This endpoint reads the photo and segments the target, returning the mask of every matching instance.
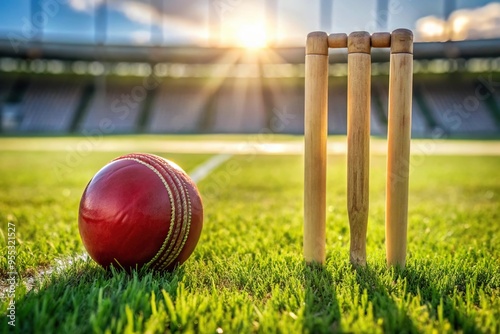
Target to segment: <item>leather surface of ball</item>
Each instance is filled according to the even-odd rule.
[[[102,168],[90,181],[83,193],[79,209],[79,230],[84,245],[91,257],[103,267],[121,267],[127,270],[146,267],[156,270],[171,270],[188,259],[195,248],[201,233],[203,222],[203,208],[201,198],[196,186],[187,174],[176,164],[156,155],[140,153],[135,153],[119,157]]]

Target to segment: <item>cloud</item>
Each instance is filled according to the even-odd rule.
[[[145,44],[150,42],[151,38],[151,32],[147,30],[135,30],[137,31],[133,31],[131,35],[132,42],[135,44]]]
[[[78,11],[84,11],[88,12],[92,11],[95,7],[103,2],[103,0],[69,0],[69,5],[74,9]]]
[[[443,41],[447,40],[447,36],[446,21],[437,17],[433,16],[428,16],[417,20],[416,25],[416,36],[418,40],[425,41]]]
[[[419,41],[439,41],[454,40],[475,39],[500,38],[500,3],[491,3],[483,7],[472,9],[462,9],[454,11],[447,20],[440,19],[434,16],[429,16],[421,18],[416,22],[416,34]]]
[[[149,24],[152,17],[153,23],[162,21],[162,16],[172,16],[189,21],[194,21],[200,23],[200,19],[206,14],[207,9],[197,2],[194,4],[180,0],[171,0],[167,1],[161,0],[129,0],[125,1],[119,0],[107,0],[105,3],[104,0],[68,0],[70,7],[77,11],[84,11],[91,12],[99,5],[106,3],[109,9],[116,10],[123,13],[130,19],[137,23]]]
[[[144,33],[150,25],[154,25],[161,29],[166,40],[190,40],[196,43],[202,43],[207,39],[208,33],[203,23],[205,12],[203,6],[194,6],[181,0],[171,0],[167,1],[159,0],[130,0],[126,1],[112,0],[106,0],[108,10],[113,10],[122,14],[131,22],[137,23],[144,26],[146,29],[136,31],[131,35],[133,42],[141,44],[146,42],[146,34]],[[93,12],[96,7],[104,3],[104,0],[67,0],[70,6],[77,11]],[[150,31],[148,41],[150,38]]]
[[[131,1],[124,1],[117,4],[118,9],[129,19],[134,22],[147,25],[153,23],[159,25],[163,24],[163,14],[154,7],[150,5],[141,2]]]

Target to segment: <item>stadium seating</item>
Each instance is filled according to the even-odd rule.
[[[342,82],[335,83],[331,83],[330,86],[328,99],[329,113],[328,121],[329,133],[334,134],[345,134],[347,130],[347,88],[345,80],[340,81]]]
[[[372,85],[372,134],[386,136],[387,132],[388,101],[388,84],[378,82]],[[414,91],[414,97],[412,100],[412,137],[419,137],[426,136],[431,130],[427,122],[419,104],[418,103],[418,99]],[[373,105],[376,101],[380,101],[380,106]],[[377,110],[374,108],[380,108]]]
[[[198,84],[179,80],[171,82],[165,83],[159,87],[152,104],[151,111],[151,115],[145,131],[153,133],[193,133],[198,131],[202,122],[202,115],[209,96],[201,93],[202,89]]]
[[[0,102],[2,109],[4,130],[25,133],[50,133],[54,134],[97,130],[105,124],[107,133],[257,133],[264,131],[279,133],[302,134],[304,126],[304,87],[302,78],[164,78],[158,88],[146,90],[142,79],[107,77],[81,79],[55,75],[51,76],[24,76],[22,81],[14,76],[0,79]],[[498,136],[500,132],[498,118],[499,95],[494,95],[490,102],[477,96],[478,82],[461,75],[454,77],[442,75],[415,77],[412,118],[412,137],[432,137],[436,128],[443,130],[446,136],[485,137]],[[345,77],[335,77],[330,81],[329,102],[329,134],[345,134],[347,129],[347,91]],[[387,131],[388,80],[385,76],[374,80],[372,84],[371,109],[371,135],[385,136]]]
[[[104,132],[113,133],[132,133],[136,132],[138,118],[146,99],[147,95],[139,80],[136,84],[130,83],[124,84],[116,82],[108,82],[104,81],[95,83],[95,92],[83,117],[81,123],[77,125],[77,129],[81,131],[85,130],[90,131],[98,129],[104,126],[107,130]]]
[[[459,82],[423,82],[421,85],[424,99],[438,125],[445,130],[448,134],[457,135],[477,135],[496,134],[498,130],[491,112],[483,101],[477,98],[475,94],[476,90],[476,85],[470,81],[461,81],[455,78]]]
[[[0,104],[4,102],[7,97],[13,84],[14,84],[13,80],[0,80]]]
[[[209,125],[212,132],[219,133],[258,133],[266,126],[266,113],[269,111],[264,104],[262,89],[259,79],[249,78],[243,80],[233,79],[226,79],[216,94],[214,104],[214,108],[215,114],[213,118],[213,123]]]
[[[269,82],[269,86],[268,89],[270,89],[273,106],[272,110],[273,114],[271,118],[275,118],[276,124],[270,124],[270,128],[277,133],[301,134],[304,130],[304,87],[302,81],[297,80],[291,83],[290,80],[278,79],[274,79]]]
[[[72,120],[79,100],[82,89],[82,84],[76,80],[68,82],[46,77],[32,80],[28,87],[20,104],[19,109],[21,117],[20,131],[25,132],[62,133],[68,132]]]

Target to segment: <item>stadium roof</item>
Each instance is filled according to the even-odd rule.
[[[53,43],[46,42],[42,43],[28,43],[13,45],[10,40],[2,39],[0,43],[0,57],[5,57],[29,59],[45,59],[103,61],[117,62],[121,61],[136,62],[148,62],[152,63],[161,62],[184,63],[189,64],[224,63],[224,58],[231,53],[241,54],[249,53],[260,54],[259,59],[264,59],[268,63],[304,63],[304,47],[297,47],[267,48],[250,51],[239,48],[178,47],[133,46],[127,45],[108,45]],[[416,43],[414,49],[414,59],[455,58],[471,58],[494,57],[500,56],[500,39],[491,39],[489,40],[479,40],[444,42],[434,42]],[[332,50],[330,53],[332,62],[346,62],[345,50]],[[388,50],[376,49],[373,52],[373,61],[378,62],[387,60]],[[241,57],[241,62],[249,61],[254,62],[256,57]]]

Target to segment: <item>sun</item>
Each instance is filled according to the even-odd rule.
[[[265,48],[267,45],[267,36],[266,31],[263,25],[257,24],[244,24],[237,27],[235,34],[236,41],[235,42],[236,45],[249,49],[256,49]]]

